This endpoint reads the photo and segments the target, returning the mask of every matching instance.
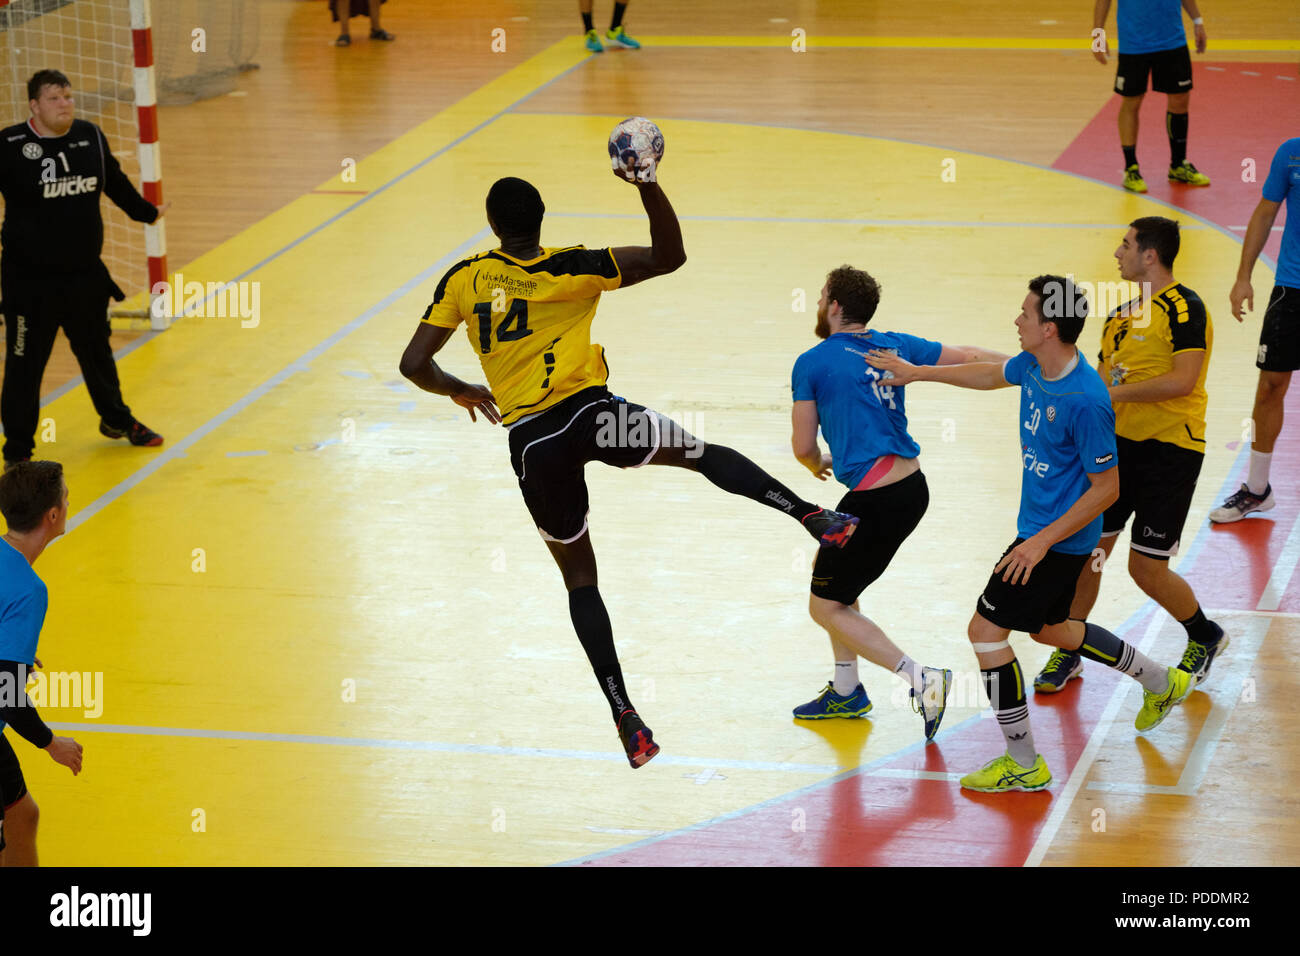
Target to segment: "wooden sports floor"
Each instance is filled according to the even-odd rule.
[[[644,49],[587,54],[573,2],[389,2],[383,15],[394,44],[367,41],[364,19],[341,50],[322,2],[264,0],[257,62],[233,95],[161,111],[171,265],[189,280],[257,283],[258,319],[184,318],[163,334],[121,337],[119,366],[128,402],[168,443],[147,451],[105,441],[66,353],[50,367],[44,411],[57,437],[37,452],[66,464],[74,514],[67,534],[37,564],[51,597],[39,652],[48,670],[103,674],[96,705],[47,709],[46,717],[85,745],[85,770],[77,779],[10,733],[41,811],[40,848],[45,865],[614,864],[1234,865],[1299,863],[1296,643],[1300,630],[1300,398],[1274,458],[1275,511],[1214,529],[1205,516],[1243,479],[1257,337],[1278,235],[1254,273],[1258,309],[1240,326],[1227,310],[1241,240],[1272,153],[1300,116],[1300,15],[1288,0],[1206,6],[1211,50],[1196,59],[1189,155],[1215,182],[1196,192],[1164,183],[1163,97],[1147,96],[1138,150],[1152,191],[1143,198],[1122,190],[1112,73],[1086,52],[1088,5],[977,0],[941,4],[633,1],[625,24]],[[1094,664],[1060,696],[1032,701],[1035,735],[1057,781],[1048,792],[994,796],[961,792],[955,779],[1001,751],[964,630],[989,568],[1014,533],[1019,481],[1016,395],[915,386],[907,404],[933,498],[927,517],[861,605],[912,656],[957,672],[944,730],[929,748],[895,678],[864,663],[870,719],[798,723],[789,709],[813,697],[831,675],[828,642],[805,612],[813,542],[789,520],[676,470],[589,468],[592,537],[629,689],[664,749],[646,768],[630,771],[568,618],[565,590],[516,490],[502,432],[405,383],[396,363],[441,274],[460,257],[492,247],[482,197],[498,176],[529,178],[546,200],[545,245],[647,243],[636,192],[610,175],[604,140],[615,121],[638,113],[658,120],[668,143],[660,179],[682,220],[689,263],[676,274],[604,297],[593,332],[610,354],[613,391],[672,415],[700,437],[740,449],[804,496],[832,505],[843,489],[815,481],[789,454],[790,365],[809,346],[823,276],[842,262],[869,269],[884,285],[876,326],[1009,351],[1026,280],[1049,270],[1100,283],[1117,279],[1112,253],[1133,217],[1171,214],[1186,229],[1175,275],[1203,295],[1215,322],[1208,453],[1176,566],[1233,639],[1206,686],[1147,738],[1133,733],[1137,686]],[[1116,561],[1092,617],[1170,664],[1185,645],[1181,627],[1144,598]],[[439,357],[452,372],[481,381],[472,349],[458,336]],[[1012,640],[1030,675],[1047,654],[1021,634]],[[1096,319],[1080,344],[1096,348]]]

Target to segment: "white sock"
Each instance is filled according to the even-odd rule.
[[[1269,484],[1269,474],[1271,459],[1271,453],[1260,453],[1252,450],[1250,454],[1249,472],[1246,484],[1249,491],[1253,494],[1262,496]]]
[[[904,654],[894,669],[894,673],[909,682],[910,686],[919,694],[924,690],[922,666]]]
[[[851,661],[835,661],[834,677],[832,682],[834,692],[841,696],[848,696],[852,694],[860,682],[858,671],[858,660],[856,656]]]

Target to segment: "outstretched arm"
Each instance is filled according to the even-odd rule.
[[[399,367],[402,375],[424,390],[436,394],[451,397],[454,402],[468,410],[472,421],[476,421],[475,410],[481,411],[489,422],[495,424],[501,421],[492,393],[485,387],[469,384],[442,370],[432,359],[455,330],[421,321],[402,357]]]
[[[624,288],[647,279],[670,273],[681,267],[686,261],[680,223],[671,205],[657,182],[643,183],[637,182],[637,187],[650,223],[651,247],[636,246],[616,247],[611,250],[620,270],[621,278],[620,287]],[[624,179],[616,171],[615,176]]]
[[[992,350],[974,346],[952,346],[944,345],[935,364],[941,366],[971,363],[1004,362],[1012,356]]]
[[[935,381],[973,389],[986,390],[1006,387],[1010,384],[1003,376],[1003,362],[976,362],[944,366],[916,366],[890,351],[872,350],[868,352],[868,364],[893,374],[886,384],[893,386],[902,386],[918,381]]]

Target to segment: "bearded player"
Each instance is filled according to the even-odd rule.
[[[637,769],[660,750],[628,696],[615,649],[610,619],[597,587],[597,568],[588,530],[588,494],[583,475],[585,463],[596,461],[622,468],[665,464],[697,471],[719,487],[790,515],[824,545],[842,548],[859,520],[807,503],[735,450],[699,441],[664,416],[611,394],[606,386],[609,373],[603,348],[590,342],[590,329],[600,294],[673,272],[686,262],[680,225],[651,168],[635,181],[649,219],[652,246],[595,249],[542,247],[539,242],[544,203],[534,186],[516,177],[497,180],[486,197],[487,219],[501,246],[457,263],[444,276],[400,363],[400,372],[423,390],[448,397],[471,413],[508,426],[511,461],[529,512],[557,563],[567,589],[572,622],[607,701],[631,766]],[[432,359],[462,322],[488,381],[488,387],[465,383],[441,369]]]

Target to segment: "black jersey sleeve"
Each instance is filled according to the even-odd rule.
[[[1166,306],[1171,335],[1172,349],[1173,353],[1190,350],[1205,350],[1207,346],[1207,313],[1203,302],[1194,295],[1184,295],[1182,303],[1171,303]],[[1185,304],[1185,308],[1177,308],[1181,304]]]
[[[54,734],[41,718],[25,690],[26,666],[19,662],[11,661],[0,661],[0,719],[13,728],[18,734],[38,748],[45,749],[53,739]]]
[[[104,193],[135,222],[152,223],[158,218],[158,208],[142,197],[130,181],[111,152],[106,138],[100,129],[96,128],[104,162],[105,180]]]

